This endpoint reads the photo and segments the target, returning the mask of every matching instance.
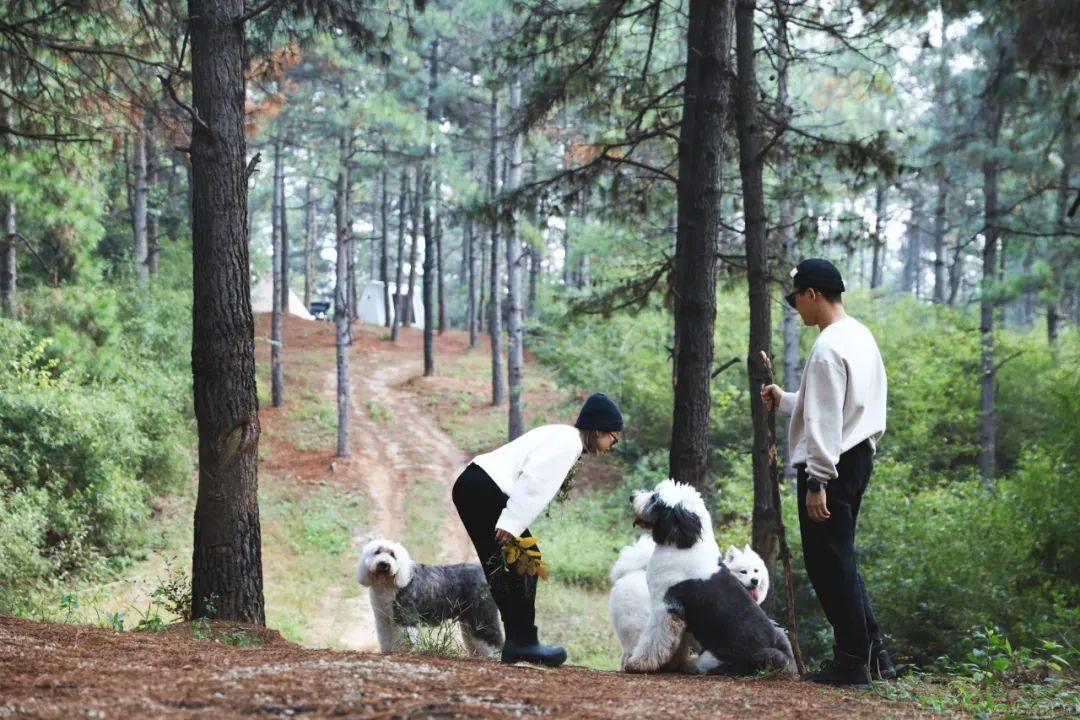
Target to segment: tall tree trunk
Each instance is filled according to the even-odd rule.
[[[525,304],[525,318],[530,319],[534,318],[536,313],[537,289],[542,258],[540,249],[530,242],[525,249],[529,264],[527,297]],[[547,212],[543,202],[534,198],[530,204],[530,222],[538,233],[541,239],[544,237],[544,228],[546,224],[546,215],[541,223],[541,217]],[[533,150],[531,158],[530,180],[535,180],[539,167],[537,150]]]
[[[790,147],[782,135],[777,142],[779,184],[783,191],[779,201],[780,235],[782,244],[781,253],[786,279],[786,271],[797,264],[797,238],[794,226],[794,203],[789,190],[793,169]],[[777,104],[779,116],[784,127],[790,123],[792,116],[788,91],[788,69],[790,65],[787,18],[788,4],[786,0],[776,0],[777,55]],[[796,311],[785,302],[780,304],[783,310],[782,330],[783,336],[783,385],[786,389],[799,387],[802,367],[799,339],[800,320]],[[784,463],[786,477],[794,478],[795,472],[789,463]],[[784,425],[782,436],[786,441],[788,428]],[[777,445],[786,448],[786,442]]]
[[[903,291],[919,299],[921,287],[921,250],[922,226],[924,219],[924,200],[920,187],[912,188],[911,218],[908,224],[906,238],[906,254],[903,269]]]
[[[522,258],[519,225],[519,209],[513,208],[507,214],[506,245],[508,289],[508,382],[509,394],[508,439],[512,441],[524,433],[523,401],[522,394],[524,366],[523,353],[523,341],[524,337],[523,318]],[[507,180],[507,189],[511,194],[522,185],[524,131],[515,130],[510,142],[509,169]],[[509,113],[511,117],[516,117],[521,105],[521,90],[520,81],[515,79],[509,87]]]
[[[422,178],[420,169],[414,169],[415,187],[411,195],[410,203],[411,217],[411,244],[410,248],[408,286],[405,311],[403,317],[403,325],[410,328],[416,321],[414,314],[416,267],[419,249],[419,241],[421,202],[420,198]],[[425,326],[428,319],[425,315]]]
[[[147,131],[141,115],[135,118],[135,132],[133,161],[134,187],[132,200],[133,204],[132,212],[134,243],[134,257],[136,285],[141,288],[149,286],[147,215],[148,197],[147,164]]]
[[[281,253],[281,261],[279,267],[281,278],[279,289],[282,312],[288,313],[290,308],[289,261],[289,248],[286,198],[284,176],[284,138],[278,137],[279,146],[278,153],[281,159],[280,166],[280,176],[277,181],[278,195],[277,211],[279,215],[278,223]]]
[[[874,232],[872,240],[873,246],[871,277],[871,290],[882,286],[882,268],[885,253],[884,226],[888,186],[884,180],[880,180],[875,187],[875,219]]]
[[[407,220],[408,178],[407,169],[402,168],[400,175],[400,184],[398,206],[397,245],[394,294],[394,309],[391,330],[391,340],[396,342],[399,336],[399,330],[403,321],[403,313],[407,312],[403,302],[402,285],[403,280],[404,246],[405,231]]]
[[[479,260],[477,253],[478,244],[475,229],[475,224],[471,213],[465,217],[464,228],[464,240],[467,257],[467,324],[469,336],[469,347],[474,348],[478,345],[479,325],[479,286],[482,281],[478,277],[478,273],[482,273],[482,264]],[[470,143],[469,158],[469,178],[475,178],[475,151]]]
[[[945,244],[947,229],[948,192],[949,188],[947,166],[948,154],[943,147],[937,152],[936,183],[936,198],[934,214],[934,284],[933,303],[942,305],[946,299],[946,281]],[[939,50],[940,54],[935,92],[935,102],[939,128],[945,128],[948,117],[948,66],[947,15],[943,12],[939,40]]]
[[[283,178],[282,165],[282,142],[279,134],[274,141],[274,166],[272,214],[272,313],[271,348],[271,398],[273,408],[281,407],[283,403],[283,381],[281,360],[283,298],[285,294],[282,290],[283,283],[284,249],[281,220],[283,216],[281,205],[283,200],[282,183]]]
[[[157,276],[160,250],[159,235],[159,216],[160,208],[149,208],[147,214],[147,269],[151,284]],[[154,194],[154,189],[160,178],[160,160],[154,142],[154,124],[151,119],[147,121],[146,132],[146,160],[147,166],[146,175],[148,190],[148,197]]]
[[[192,614],[265,625],[257,471],[259,426],[248,254],[246,151],[244,131],[244,5],[242,0],[188,0],[194,118],[190,146],[192,185],[193,301],[192,365],[195,415],[197,419],[199,484],[194,520],[192,575]]]
[[[434,329],[432,320],[437,314],[434,307],[435,259],[435,242],[431,203],[433,174],[430,168],[425,168],[422,174],[424,250],[422,290],[425,321],[423,333],[424,373],[425,377],[434,375]]]
[[[379,277],[383,287],[383,305],[385,316],[384,323],[387,328],[391,327],[393,314],[391,304],[391,298],[389,276],[389,265],[388,254],[389,250],[388,223],[389,211],[388,188],[388,169],[386,165],[387,146],[384,140],[382,153],[383,165],[380,175],[380,240],[379,263]]]
[[[675,348],[675,381],[670,466],[671,478],[708,491],[708,426],[716,303],[715,292],[717,252],[721,213],[721,173],[724,129],[729,107],[732,0],[689,0],[687,54],[683,112],[679,140],[678,229],[673,271]]]
[[[497,89],[493,86],[491,90],[490,111],[489,199],[491,218],[490,284],[489,328],[492,358],[492,406],[502,405],[504,398],[504,383],[502,363],[502,319],[500,277],[499,240],[498,236],[500,211],[496,204],[499,191],[498,135],[499,113]]]
[[[316,224],[316,211],[312,183],[308,178],[305,188],[305,232],[304,255],[304,309],[310,309],[312,300],[314,268]]]
[[[434,225],[436,260],[436,267],[435,271],[437,284],[437,290],[436,294],[439,320],[438,331],[440,335],[446,332],[448,325],[445,274],[444,249],[444,238],[443,217],[438,207],[438,198],[440,185],[440,173],[436,170],[436,178],[434,191],[436,196],[435,220]]]
[[[17,210],[14,197],[0,196],[0,200],[3,204],[5,216],[4,235],[0,244],[0,310],[4,317],[15,318],[17,310],[17,260],[16,245],[18,240],[17,227]]]
[[[998,189],[1000,169],[995,153],[997,148],[1004,116],[1004,95],[1002,86],[1012,70],[1012,56],[1008,49],[1003,47],[990,75],[981,110],[986,148],[982,162],[984,197],[984,228],[983,272],[980,296],[980,332],[981,338],[980,389],[980,438],[979,467],[982,480],[987,483],[996,476],[996,427],[994,337],[995,304],[993,296],[993,288],[998,270],[997,250],[1000,235],[999,220],[1001,211],[998,199]]]
[[[1063,99],[1062,124],[1062,164],[1057,195],[1056,228],[1059,234],[1058,243],[1063,243],[1068,221],[1067,215],[1070,197],[1070,181],[1075,153],[1073,111],[1075,92],[1071,87]],[[1047,338],[1052,349],[1056,351],[1061,319],[1058,297],[1062,290],[1062,281],[1068,260],[1060,250],[1051,254],[1052,284],[1050,290],[1051,299],[1047,305]]]
[[[337,406],[338,429],[337,436],[337,457],[349,456],[350,416],[349,360],[347,350],[349,339],[349,321],[352,313],[349,304],[349,267],[351,263],[351,222],[349,216],[349,171],[347,162],[351,143],[350,130],[343,128],[339,142],[340,166],[338,173],[335,200],[335,226],[336,246],[335,271],[336,275],[334,313],[336,332]]]
[[[770,447],[775,431],[775,420],[770,425],[770,414],[758,397],[758,390],[768,383],[768,376],[759,354],[764,351],[771,359],[771,307],[769,285],[768,250],[766,240],[766,215],[763,185],[763,160],[760,137],[761,129],[757,109],[757,83],[754,53],[754,26],[755,0],[736,0],[735,14],[737,77],[732,103],[738,139],[744,215],[750,321],[747,373],[753,433],[752,461],[754,484],[754,508],[752,522],[752,545],[765,561],[771,574],[777,558],[778,542],[776,523],[778,509],[773,502],[773,483]]]

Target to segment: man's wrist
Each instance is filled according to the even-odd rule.
[[[828,480],[821,480],[813,478],[809,478],[807,481],[807,489],[811,492],[819,492],[826,489],[828,485]]]

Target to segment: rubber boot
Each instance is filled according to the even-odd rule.
[[[544,665],[550,667],[557,667],[564,663],[567,657],[565,648],[540,644],[537,638],[537,630],[535,626],[520,627],[508,626],[506,630],[506,639],[502,650],[501,659],[504,663],[524,662]]]

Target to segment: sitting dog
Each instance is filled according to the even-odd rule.
[[[453,619],[459,623],[463,642],[472,655],[496,658],[501,651],[503,640],[498,610],[491,596],[483,569],[479,564],[433,565],[414,562],[402,544],[380,538],[367,542],[362,551],[358,571],[358,583],[368,587],[380,649],[384,652],[415,647],[419,638],[418,629],[420,625],[433,626]]]
[[[649,616],[650,602],[646,576],[646,569],[656,547],[651,537],[643,535],[634,543],[623,548],[610,573],[610,578],[613,584],[609,599],[609,614],[622,648],[621,667],[624,668],[641,635]],[[769,591],[769,577],[764,561],[747,545],[741,550],[729,545],[723,561],[757,604],[763,603]],[[684,653],[676,651],[674,665],[670,662],[659,668],[664,671],[680,671],[711,672],[718,667],[717,661],[708,657],[699,659],[692,667],[685,662]],[[692,642],[690,646],[695,647],[698,643]]]
[[[650,529],[656,546],[646,570],[649,614],[637,643],[624,664],[624,669],[634,672],[650,672],[685,665],[689,654],[688,632],[705,651],[698,669],[745,675],[764,668],[794,674],[794,661],[782,631],[775,627],[742,584],[722,561],[712,533],[711,521],[700,494],[689,485],[666,480],[650,492],[636,492],[632,497],[636,524]]]

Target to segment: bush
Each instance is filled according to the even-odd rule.
[[[190,405],[190,372],[175,352],[186,334],[172,325],[182,319],[167,297],[135,299],[106,288],[96,294],[86,287],[36,292],[26,323],[0,320],[0,570],[0,609],[12,607],[17,594],[28,595],[33,585],[46,583],[103,558],[124,556],[139,546],[153,496],[175,491],[191,475],[193,438]]]

